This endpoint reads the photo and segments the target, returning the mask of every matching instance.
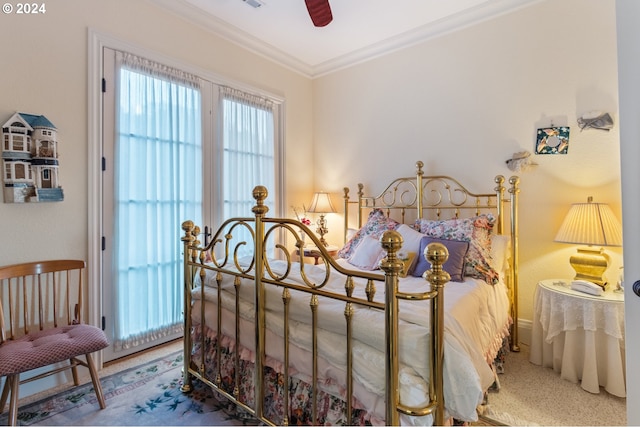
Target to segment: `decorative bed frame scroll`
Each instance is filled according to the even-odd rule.
[[[350,221],[350,205],[356,205],[357,229],[361,228],[367,211],[376,208],[384,209],[388,216],[393,216],[395,212],[401,217],[397,220],[401,223],[408,223],[416,219],[446,219],[459,216],[466,211],[469,216],[487,212],[495,212],[497,220],[494,231],[498,234],[508,234],[511,239],[508,276],[505,280],[509,290],[512,323],[510,337],[510,349],[519,353],[518,324],[518,211],[519,177],[513,175],[509,180],[510,187],[508,191],[510,197],[506,197],[505,177],[501,175],[495,177],[496,186],[493,193],[474,193],[466,189],[460,182],[448,176],[424,176],[423,161],[416,161],[416,176],[394,179],[378,196],[364,196],[364,184],[358,184],[357,200],[351,200],[348,187],[344,187],[344,240],[346,244]]]
[[[252,209],[253,217],[227,219],[213,235],[211,242],[203,246],[198,239],[201,229],[190,221],[183,222],[184,278],[184,369],[183,392],[191,392],[195,378],[217,391],[235,405],[268,425],[288,425],[290,421],[290,395],[286,392],[293,374],[289,367],[289,333],[291,292],[309,295],[312,370],[309,374],[312,387],[309,407],[304,408],[309,424],[319,424],[317,369],[318,363],[318,300],[327,298],[344,303],[346,338],[346,367],[343,402],[345,414],[342,423],[353,424],[356,418],[353,391],[352,320],[355,306],[378,310],[384,314],[384,336],[387,348],[384,379],[386,383],[384,401],[385,425],[400,425],[400,414],[411,416],[432,415],[434,425],[445,425],[445,407],[443,387],[444,333],[444,286],[450,276],[441,268],[449,254],[444,246],[436,243],[429,245],[427,259],[433,266],[426,276],[431,285],[431,291],[420,293],[399,292],[399,275],[403,265],[397,255],[403,239],[397,231],[386,231],[379,240],[388,256],[379,264],[383,274],[346,269],[330,256],[311,229],[294,219],[267,217],[267,188],[259,186],[252,191],[256,204]],[[465,208],[467,199],[474,199],[476,210],[495,209],[498,214],[498,232],[502,232],[505,222],[503,218],[505,199],[504,177],[496,177],[496,193],[475,195],[469,192],[456,181],[447,177],[423,177],[422,162],[417,162],[418,168],[416,177],[396,179],[379,197],[365,197],[360,184],[357,202],[350,201],[345,188],[345,226],[350,204],[358,203],[358,224],[362,224],[363,213],[366,208],[381,207],[389,212],[399,209],[402,216],[412,211],[420,219],[424,212],[433,211],[437,216],[449,208],[459,213]],[[430,305],[431,317],[428,348],[425,352],[425,366],[429,366],[428,404],[418,408],[405,406],[400,401],[398,338],[399,300],[423,300]],[[280,372],[276,373],[275,386],[267,386],[266,321],[266,290],[281,292],[282,301],[283,343]],[[208,335],[203,302],[192,312],[195,303],[205,300],[205,286],[197,286],[211,276],[215,277],[217,301],[214,305],[225,308],[221,295],[224,278],[234,284],[225,288],[235,297],[235,326],[223,336],[221,310],[217,310],[214,336]],[[242,348],[240,309],[240,288],[251,287],[254,296],[251,345],[255,361],[252,374],[248,374],[240,355]],[[518,177],[510,180],[512,254],[510,283],[513,313],[516,313],[517,257],[517,211]],[[295,262],[295,254],[301,250],[305,240],[316,245],[321,255],[319,264],[326,268],[324,281],[315,284],[306,273],[314,267],[301,258]],[[331,275],[344,275],[344,294],[323,289]],[[433,199],[431,187],[439,182],[450,196],[446,201]],[[241,264],[238,249],[245,247],[254,247],[250,265]],[[268,254],[277,253],[278,262],[286,262],[286,272],[277,274],[272,268],[273,259]],[[252,375],[253,389],[241,388],[240,375]],[[375,300],[376,284],[385,288],[385,301]],[[366,297],[357,296],[354,283],[366,284]],[[279,412],[275,413],[265,402],[277,400]],[[227,357],[231,374],[222,371],[223,357]],[[294,270],[298,272],[303,282],[292,280]],[[240,229],[249,237],[237,242]],[[205,346],[214,347],[208,359],[205,354]],[[512,348],[517,349],[517,335],[512,335]],[[283,243],[292,237],[295,243],[293,248]],[[232,343],[223,348],[224,339]],[[193,322],[192,315],[201,321]]]

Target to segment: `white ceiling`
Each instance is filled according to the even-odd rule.
[[[540,0],[329,0],[334,20],[323,28],[314,27],[309,17],[304,0],[253,0],[263,4],[256,9],[243,0],[150,0],[156,4],[170,10],[178,15],[250,50],[280,63],[307,76],[316,77],[427,39],[506,13]]]

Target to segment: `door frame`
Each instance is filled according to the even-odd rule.
[[[622,193],[624,281],[625,313],[625,332],[627,411],[627,425],[640,425],[640,407],[632,403],[640,400],[640,385],[634,380],[640,376],[640,367],[636,362],[636,358],[640,352],[640,336],[633,326],[640,324],[640,299],[633,293],[633,287],[640,278],[640,265],[637,261],[640,254],[640,223],[636,220],[640,214],[640,198],[637,187],[640,180],[640,170],[638,163],[640,156],[640,78],[640,30],[637,25],[640,14],[640,3],[636,0],[616,0],[616,8],[618,63],[618,88]]]
[[[103,238],[107,230],[104,230],[103,199],[106,180],[113,179],[113,165],[107,165],[108,174],[103,172],[104,142],[106,138],[113,138],[113,129],[104,129],[103,116],[107,108],[113,108],[113,105],[105,106],[105,98],[103,94],[103,82],[105,62],[103,53],[105,48],[127,52],[154,60],[179,69],[185,69],[185,65],[169,58],[163,57],[140,47],[135,46],[89,28],[88,33],[88,157],[88,245],[87,280],[89,284],[87,296],[88,322],[105,329],[104,321],[105,309],[104,287]],[[113,359],[114,352],[102,350],[96,358],[96,362],[101,368],[106,360],[106,353]],[[136,351],[148,348],[156,344],[140,345]],[[124,351],[122,356],[128,355],[132,351]],[[106,83],[113,84],[113,80]]]

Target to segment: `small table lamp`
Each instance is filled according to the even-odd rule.
[[[566,216],[555,238],[556,242],[588,245],[589,248],[578,248],[577,253],[570,257],[570,264],[576,272],[575,280],[584,280],[592,282],[604,287],[606,283],[603,275],[609,265],[610,258],[601,248],[595,249],[590,246],[622,246],[622,226],[608,205],[603,203],[593,203],[593,197],[588,197],[587,203],[574,203]]]
[[[332,204],[329,193],[320,191],[315,193],[310,206],[307,212],[320,214],[320,217],[317,221],[317,232],[320,236],[320,241],[324,246],[328,246],[328,244],[324,238],[324,235],[328,233],[327,223],[325,218],[325,214],[330,213],[335,213],[336,211]]]

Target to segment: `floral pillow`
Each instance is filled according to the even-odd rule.
[[[499,275],[492,267],[491,248],[491,237],[495,223],[495,217],[491,214],[485,214],[470,218],[456,218],[448,220],[433,220],[417,219],[415,226],[422,234],[442,239],[466,241],[470,243],[469,249],[465,257],[464,268],[464,275],[485,280],[489,284],[497,283]]]
[[[385,231],[396,229],[400,224],[396,221],[387,217],[381,209],[375,209],[370,212],[367,222],[341,249],[338,253],[339,258],[350,258],[356,248],[365,236],[370,236],[378,240]]]

